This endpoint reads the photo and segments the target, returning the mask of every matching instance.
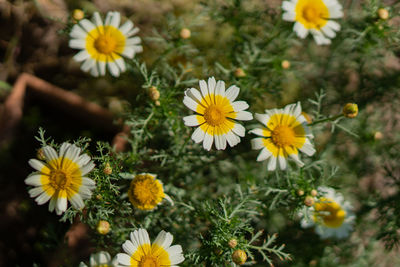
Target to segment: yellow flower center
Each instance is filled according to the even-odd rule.
[[[295,20],[299,22],[304,25],[308,29],[319,29],[325,25],[330,17],[329,10],[325,4],[323,0],[298,0],[295,11],[296,12],[296,16]]]
[[[49,179],[51,185],[54,189],[59,190],[61,189],[64,190],[69,187],[70,183],[71,183],[71,179],[70,175],[66,173],[62,170],[57,170],[57,169],[51,171]]]
[[[315,203],[314,208],[315,209],[314,216],[314,221],[322,223],[326,226],[330,228],[336,228],[340,227],[343,223],[346,216],[346,211],[344,211],[340,205],[331,199],[322,197],[319,202]]]
[[[94,45],[98,52],[105,54],[109,54],[113,52],[115,50],[117,43],[115,39],[110,35],[102,34],[104,35],[99,35],[97,39],[95,40]]]
[[[295,140],[295,133],[292,128],[289,127],[285,125],[277,125],[271,133],[271,137],[272,141],[276,146],[280,147],[284,147],[289,146],[294,144]]]
[[[128,193],[129,198],[132,204],[136,207],[143,210],[149,210],[153,209],[156,205],[160,203],[165,196],[162,185],[155,177],[149,174],[140,174],[135,177],[132,181]]]
[[[225,120],[226,117],[222,108],[216,105],[209,105],[211,106],[207,107],[204,113],[204,118],[206,122],[210,125],[215,126],[221,125]]]
[[[139,263],[139,267],[159,267],[160,265],[156,257],[155,257],[151,255],[146,255],[148,256],[144,256]]]

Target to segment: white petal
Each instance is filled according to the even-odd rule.
[[[201,103],[202,98],[201,94],[197,89],[193,88],[190,88],[185,91],[185,95],[192,98],[194,100],[199,103]]]
[[[50,199],[49,206],[49,211],[52,212],[54,211],[57,201],[57,197],[55,196],[54,196]]]
[[[236,101],[232,103],[233,110],[237,112],[245,110],[250,107],[249,106],[245,101]]]
[[[82,19],[79,23],[86,32],[90,32],[92,30],[96,27],[92,22],[87,19]]]
[[[119,253],[118,252],[117,257],[119,264],[121,264],[129,266],[131,265],[131,257],[128,255],[124,253]]]
[[[42,185],[41,180],[41,175],[36,173],[33,173],[31,174],[26,178],[24,182],[25,182],[25,184],[33,186],[40,186]]]
[[[139,37],[133,37],[126,40],[126,45],[130,46],[135,45],[137,45],[141,43],[141,38]]]
[[[74,208],[79,210],[83,208],[85,206],[82,198],[79,194],[75,194],[69,199],[71,203]]]
[[[87,154],[83,154],[79,156],[76,163],[81,167],[82,167],[87,164],[88,164],[91,159]]]
[[[225,82],[223,81],[218,81],[216,85],[216,87],[215,94],[218,95],[225,96]]]
[[[156,238],[154,242],[156,244],[165,249],[168,249],[172,243],[173,241],[173,237],[169,232],[161,231]]]
[[[288,12],[290,12],[294,13],[295,11],[295,4],[292,2],[287,1],[283,1],[282,4],[282,9]]]
[[[306,139],[306,141],[303,146],[303,147],[300,148],[301,151],[309,156],[312,156],[316,151],[311,143]]]
[[[146,244],[151,244],[149,236],[147,231],[145,230],[147,229],[140,228],[138,231],[138,233],[139,241],[141,245]]]
[[[170,247],[166,250],[171,257],[171,264],[178,264],[182,262],[184,258],[182,257],[179,257],[181,254],[183,257],[182,253],[182,247],[179,245],[175,245]]]
[[[136,34],[140,31],[140,29],[136,27],[135,27],[129,31],[126,35],[126,37],[130,37]]]
[[[190,109],[194,111],[197,111],[198,103],[190,97],[189,96],[185,96],[183,100],[184,105]]]
[[[88,50],[82,50],[76,54],[73,58],[75,61],[80,62],[81,62],[89,58],[90,56],[90,54],[86,51]]]
[[[106,71],[106,62],[100,61],[98,63],[100,75],[103,76],[105,75]]]
[[[120,70],[121,74],[122,73],[126,71],[126,66],[124,61],[123,58],[119,58],[115,60],[115,62]]]
[[[307,36],[308,32],[308,28],[307,30],[300,22],[296,22],[293,29],[299,37],[303,39]]]
[[[264,147],[259,154],[256,160],[259,161],[263,161],[269,158],[272,154],[268,149]]]
[[[228,144],[232,147],[236,145],[240,142],[240,138],[231,131],[229,131],[226,135],[226,137]]]
[[[99,12],[94,12],[93,16],[93,20],[95,24],[97,27],[102,26],[103,26],[102,20],[99,14]]]
[[[283,20],[288,21],[295,21],[296,15],[294,12],[284,12],[282,16]]]
[[[207,132],[204,137],[203,146],[203,147],[205,150],[210,151],[211,148],[213,143],[213,136],[208,134]]]
[[[65,156],[68,149],[71,145],[70,143],[65,142],[61,145],[59,153],[59,157],[63,157]]]
[[[57,215],[61,215],[62,213],[66,211],[67,207],[67,198],[63,197],[58,197],[57,199],[56,208],[55,206]]]
[[[197,119],[197,116],[199,115],[189,115],[191,116],[187,116],[183,118],[184,122],[185,125],[188,126],[196,126],[200,124]]]
[[[255,138],[251,140],[251,145],[253,150],[257,150],[263,148],[264,148],[264,138]]]
[[[200,80],[199,83],[200,89],[203,96],[204,97],[206,97],[208,95],[208,91],[207,84],[204,80]]]
[[[50,200],[51,196],[44,192],[42,194],[38,196],[35,200],[36,201],[38,205],[40,205],[44,204]]]
[[[235,119],[238,120],[242,120],[246,121],[251,120],[253,119],[253,115],[249,112],[245,111],[241,111],[237,113]]]
[[[304,165],[304,164],[299,158],[298,154],[289,154],[289,155],[295,162],[299,167],[303,167]]]
[[[132,21],[128,20],[118,29],[122,32],[122,34],[126,36],[129,31],[131,31],[134,25],[133,25]]]
[[[215,93],[216,81],[214,77],[210,77],[208,80],[208,90],[209,94],[213,94]]]
[[[109,61],[107,64],[109,70],[112,76],[113,75],[115,77],[119,77],[120,73],[119,69],[116,64],[115,62]]]
[[[220,139],[218,135],[216,133],[214,136],[215,144],[215,146],[217,150],[221,150],[222,148],[222,144],[220,143]]]
[[[86,177],[82,177],[82,185],[89,186],[87,187],[92,187],[96,185],[96,183],[93,179]]]
[[[322,32],[328,37],[330,38],[334,38],[336,35],[336,34],[329,26],[325,25],[325,26],[321,28]]]
[[[70,33],[70,37],[74,39],[85,39],[87,37],[87,33],[77,24],[75,25],[74,25]]]
[[[267,126],[269,119],[270,121],[270,116],[266,114],[263,114],[255,113],[255,117],[254,115],[255,119],[256,119],[266,126]]]
[[[69,42],[69,47],[76,49],[85,49],[86,47],[86,41],[83,39],[71,39]]]
[[[225,96],[232,102],[236,99],[240,91],[240,90],[237,86],[233,85],[229,87],[226,91],[226,92]]]
[[[108,264],[111,259],[111,257],[109,253],[104,251],[101,251],[101,252],[94,254],[93,257],[90,258],[90,262],[91,266],[96,266],[106,264]]]
[[[30,196],[30,197],[34,198],[38,196],[39,195],[44,192],[44,191],[42,187],[37,187],[30,189],[28,192]]]
[[[92,68],[91,67],[90,74],[94,77],[98,77],[99,75],[99,73],[98,68],[96,63]]]
[[[199,126],[193,133],[191,137],[191,138],[195,143],[199,143],[203,141],[204,139],[205,133]]]
[[[226,149],[227,139],[226,134],[221,135],[219,136],[220,140],[220,146],[222,150],[225,150]]]
[[[81,196],[84,199],[88,199],[90,198],[92,194],[91,190],[88,186],[82,185],[81,185],[78,192]]]
[[[129,255],[133,255],[136,251],[138,247],[133,245],[133,243],[129,240],[127,240],[127,242],[126,240],[122,246],[123,250]]]
[[[110,11],[106,14],[105,22],[104,20],[104,25],[109,25],[114,14],[114,12]]]
[[[120,13],[118,12],[114,12],[111,20],[110,25],[116,27],[114,28],[119,28],[121,17],[120,18]]]
[[[43,167],[45,167],[44,163],[36,159],[30,159],[28,162],[30,166],[38,171],[41,171]]]
[[[272,155],[269,160],[268,165],[268,170],[270,171],[274,171],[276,169],[277,159],[276,157]]]
[[[343,16],[343,12],[341,6],[327,6],[329,10],[329,17],[334,19],[338,18],[342,18]]]
[[[88,72],[91,68],[95,66],[96,61],[94,59],[90,58],[89,58],[81,65],[81,69],[85,72]]]
[[[131,59],[132,58],[133,58],[135,54],[135,50],[134,48],[129,46],[125,46],[124,51],[123,50],[122,55],[126,57]]]
[[[232,130],[234,133],[241,137],[244,137],[245,135],[245,128],[240,124],[239,123],[235,123],[235,125]]]
[[[285,170],[286,168],[286,161],[285,157],[281,156],[278,156],[279,165],[281,170]]]
[[[328,21],[326,25],[324,26],[327,26],[331,28],[331,29],[335,31],[339,31],[341,28],[340,24],[334,21],[330,21],[332,20]]]

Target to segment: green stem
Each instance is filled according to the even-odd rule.
[[[313,126],[324,122],[334,121],[343,116],[343,114],[339,114],[339,115],[334,116],[319,120],[313,122],[309,124],[309,126]]]

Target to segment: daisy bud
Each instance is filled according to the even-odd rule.
[[[229,239],[228,246],[231,248],[235,248],[237,245],[237,240],[235,239],[231,239],[230,241]]]
[[[161,105],[160,101],[156,100],[158,101],[155,101],[155,104],[156,106],[160,106]]]
[[[232,255],[232,259],[235,264],[241,265],[245,263],[247,259],[247,255],[245,251],[239,249],[235,251],[234,252]]]
[[[187,28],[182,28],[180,32],[180,37],[183,39],[187,39],[191,37],[191,31]]]
[[[303,190],[299,189],[298,191],[297,189],[297,195],[299,196],[303,196],[305,192]]]
[[[74,11],[73,9],[72,17],[75,21],[79,21],[83,19],[85,15],[83,11],[80,9],[75,9]]]
[[[97,228],[97,232],[102,235],[107,235],[105,234],[109,233],[110,229],[110,225],[107,221],[101,220],[98,223]]]
[[[318,193],[317,190],[313,189],[312,191],[311,189],[310,195],[314,197],[316,197]]]
[[[154,86],[153,86],[149,88],[149,92],[148,92],[150,97],[153,101],[157,101],[160,97],[160,93],[156,87]]]
[[[237,68],[234,73],[235,77],[240,78],[245,77],[246,75],[246,74],[242,68]]]
[[[383,138],[383,134],[381,132],[377,131],[374,135],[374,139],[377,140],[381,140]]]
[[[304,204],[309,207],[312,207],[313,206],[315,202],[313,197],[311,196],[307,196],[304,201]]]
[[[45,160],[45,156],[42,148],[41,148],[37,150],[37,158],[41,160]]]
[[[112,169],[109,163],[106,163],[105,168],[104,166],[103,172],[104,174],[109,175],[112,173]]]
[[[97,201],[98,200],[102,200],[102,196],[99,194],[97,195],[96,196]]]
[[[378,14],[379,18],[383,20],[387,20],[389,18],[389,14],[388,10],[385,9],[385,8],[381,8],[378,10]]]
[[[348,118],[355,118],[357,116],[358,112],[358,105],[354,103],[347,103],[344,107],[342,113],[343,111],[343,115]]]
[[[283,60],[281,64],[282,68],[285,69],[289,69],[291,65],[289,61],[287,60]]]

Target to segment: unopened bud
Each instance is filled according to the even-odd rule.
[[[96,196],[97,201],[98,200],[102,200],[103,199],[101,195],[99,194],[97,195]]]
[[[150,97],[153,101],[157,101],[160,97],[160,93],[157,88],[158,87],[152,86],[150,87],[148,92]]]
[[[354,103],[347,103],[343,108],[343,115],[348,118],[355,118],[357,116],[358,112],[358,105]]]
[[[238,242],[237,241],[236,239],[231,239],[230,241],[229,239],[228,246],[231,248],[235,248],[236,247]]]
[[[303,115],[307,122],[307,123],[311,124],[309,123],[312,123],[312,119],[310,115],[309,114],[305,112],[301,112],[301,115]]]
[[[83,19],[85,15],[83,11],[80,9],[75,9],[74,11],[73,9],[72,17],[75,21],[79,21]]]
[[[108,232],[109,234],[110,229],[110,225],[107,221],[101,220],[98,223],[97,227],[97,231],[99,234],[106,235]]]
[[[245,251],[239,249],[235,251],[234,251],[232,255],[232,259],[235,264],[241,265],[245,263],[247,259],[247,255]]]
[[[316,197],[318,193],[317,190],[313,189],[312,191],[311,189],[310,195],[314,197]]]
[[[380,19],[385,20],[387,20],[389,18],[389,14],[388,10],[384,8],[380,8],[378,11],[378,15]]]
[[[303,196],[305,192],[303,192],[305,191],[300,189],[298,190],[297,191],[297,195],[299,196]]]
[[[246,75],[246,74],[242,68],[237,68],[234,73],[235,77],[240,78],[245,77]]]
[[[187,39],[191,37],[191,31],[187,28],[182,28],[180,32],[180,37],[183,39]]]
[[[304,204],[309,207],[312,207],[313,206],[315,202],[314,197],[310,196],[307,196],[304,201]]]
[[[383,138],[383,134],[381,132],[377,131],[374,135],[374,139],[377,140],[381,140]]]
[[[109,175],[112,173],[112,169],[109,163],[106,163],[105,168],[104,166],[103,172],[104,174]]]
[[[42,148],[41,148],[37,150],[37,158],[40,160],[45,160],[46,158],[44,152]]]
[[[282,68],[285,69],[289,69],[291,65],[289,61],[287,60],[283,60],[281,64]]]
[[[221,255],[223,251],[220,249],[218,248],[214,250],[214,253],[219,256],[220,255]]]

